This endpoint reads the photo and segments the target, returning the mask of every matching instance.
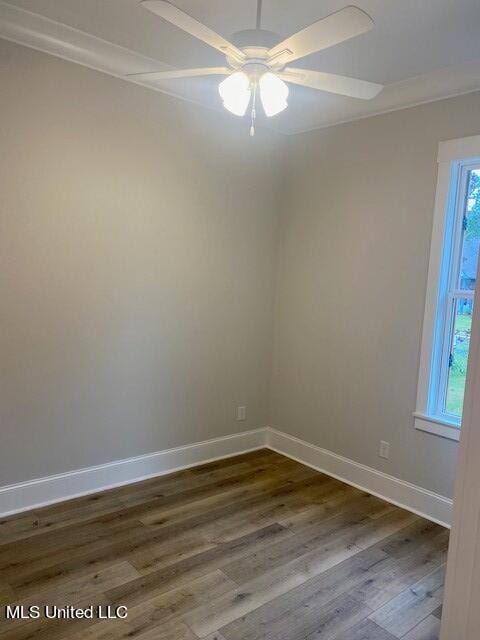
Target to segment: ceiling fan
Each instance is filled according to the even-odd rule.
[[[355,6],[348,6],[316,22],[283,40],[277,34],[261,29],[262,0],[257,0],[256,29],[241,31],[234,35],[231,42],[165,0],[141,0],[141,6],[224,54],[226,59],[226,65],[221,67],[199,68],[130,74],[135,80],[163,80],[214,75],[224,75],[228,76],[219,85],[219,92],[226,109],[238,116],[243,116],[251,104],[251,136],[255,133],[256,104],[258,92],[265,113],[269,118],[286,109],[289,91],[287,83],[292,83],[331,93],[362,99],[373,99],[384,87],[379,84],[334,74],[287,66],[292,62],[308,55],[328,48],[372,29],[374,24],[369,15]]]

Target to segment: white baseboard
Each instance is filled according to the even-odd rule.
[[[453,501],[445,497],[405,481],[339,455],[267,426],[266,433],[266,446],[271,449],[311,467],[319,471],[365,491],[446,527],[450,527]]]
[[[11,485],[0,487],[0,517],[40,507],[161,475],[265,447],[266,428],[254,430],[130,458]]]
[[[0,488],[0,517],[40,507],[172,472],[266,447],[278,452],[322,472],[445,526],[450,527],[452,500],[329,451],[272,428],[267,427],[254,430],[95,466],[11,485]]]

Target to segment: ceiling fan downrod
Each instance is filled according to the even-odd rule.
[[[262,4],[263,0],[258,0],[257,3],[256,23],[256,29],[259,30],[261,29],[261,20],[262,8]]]

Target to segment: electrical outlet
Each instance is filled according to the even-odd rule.
[[[236,410],[236,420],[239,421],[245,421],[246,419],[246,406],[238,406]]]
[[[390,453],[390,443],[385,441],[380,441],[379,450],[379,457],[386,459],[389,459]]]

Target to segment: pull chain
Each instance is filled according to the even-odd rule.
[[[251,113],[251,119],[250,136],[253,137],[255,136],[255,131],[256,109],[256,98],[257,86],[257,82],[255,81],[253,92],[252,108]]]
[[[256,99],[258,80],[256,77],[253,83],[253,96],[251,114],[251,118],[250,137],[255,137],[256,106]],[[261,29],[261,24],[262,4],[263,0],[257,0],[256,26],[257,30]]]

